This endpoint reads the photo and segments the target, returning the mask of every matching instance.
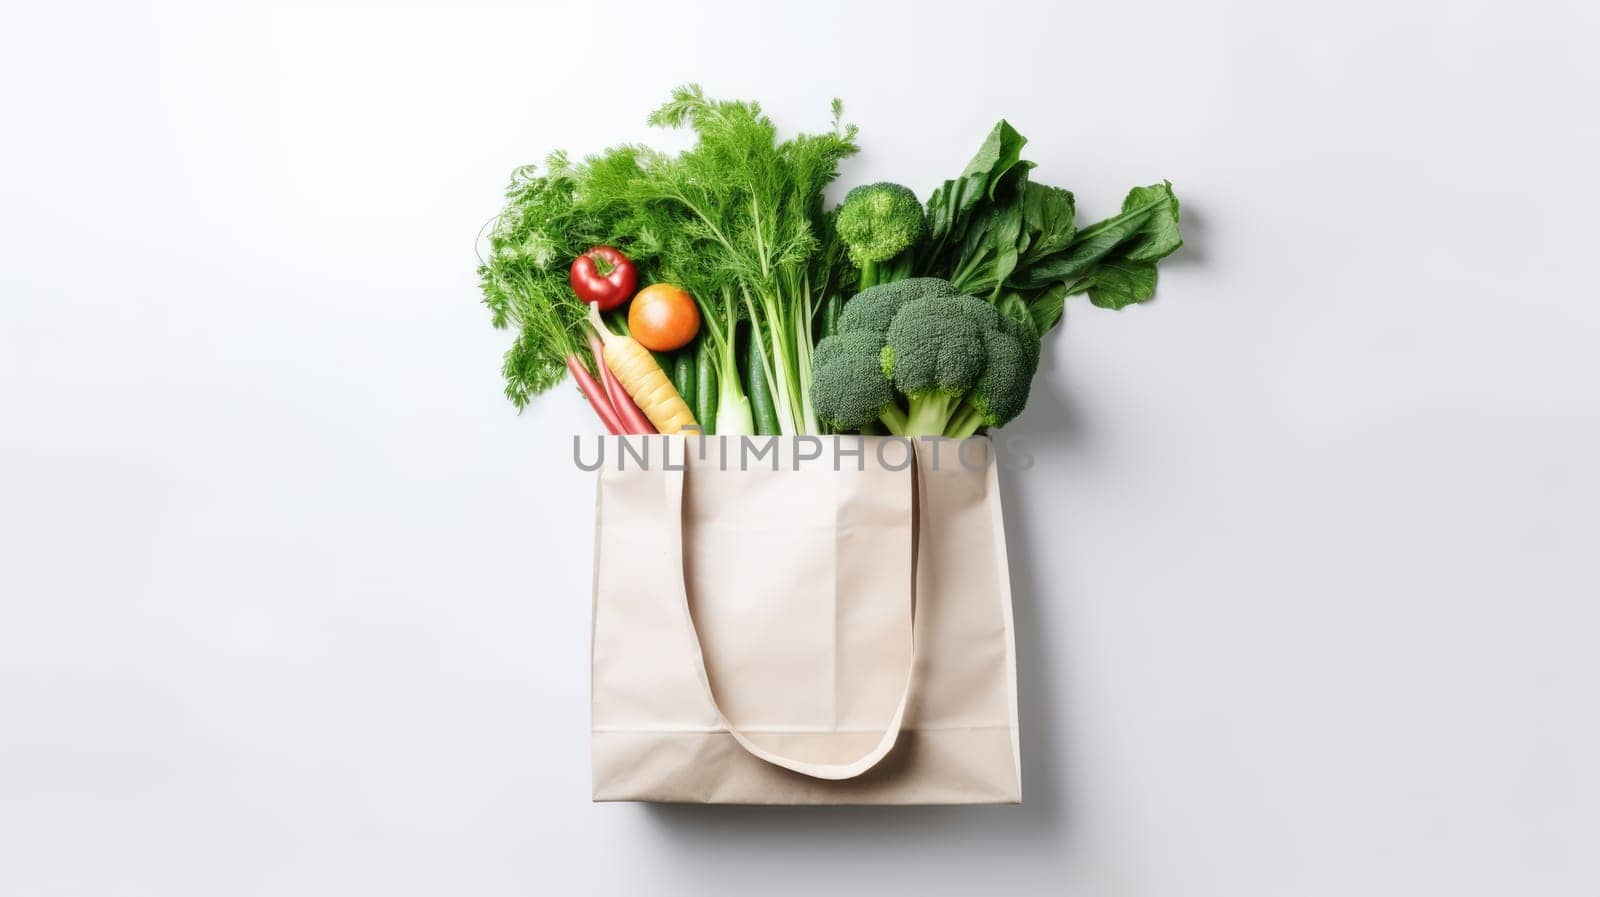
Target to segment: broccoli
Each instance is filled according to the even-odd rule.
[[[838,210],[835,227],[846,245],[850,259],[860,270],[860,290],[904,278],[910,274],[912,250],[927,229],[922,205],[910,189],[895,183],[881,182],[857,187],[849,191]]]
[[[933,297],[953,297],[959,295],[948,281],[936,278],[911,278],[897,281],[862,291],[846,303],[839,316],[837,332],[844,333],[860,331],[875,334],[879,341],[873,352],[882,347],[882,341],[891,322],[903,305],[910,301]]]
[[[1038,359],[1039,341],[1031,326],[981,299],[958,295],[948,282],[933,278],[915,278],[869,288],[848,302],[839,317],[839,333],[820,342],[813,360],[813,397],[819,417],[837,431],[864,430],[877,421],[893,434],[970,436],[981,427],[1002,425],[1022,410]]]
[[[980,427],[999,427],[1015,417],[1024,409],[1040,356],[1040,339],[1023,305],[1019,315],[1003,313],[999,315],[999,330],[984,332],[985,353],[989,361],[984,372],[967,396],[962,408],[954,415],[946,433],[953,438],[967,438]]]
[[[969,297],[945,297],[935,296],[905,304],[888,327],[880,357],[884,376],[891,378],[897,390],[908,399],[908,432],[917,435],[943,434],[951,416],[986,369],[984,330],[997,327],[997,314],[985,301]]]
[[[881,335],[866,331],[840,332],[818,342],[813,358],[812,399],[819,421],[835,432],[857,431],[869,428],[882,418],[893,430],[903,429],[904,419],[891,383],[883,376],[879,359],[882,341]]]

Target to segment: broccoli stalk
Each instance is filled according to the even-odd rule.
[[[903,435],[944,435],[950,425],[953,415],[962,408],[963,394],[951,392],[936,391],[927,393],[908,395],[909,409]]]
[[[955,439],[963,439],[975,434],[980,427],[984,426],[983,415],[970,404],[964,402],[950,420],[943,435]]]
[[[910,189],[895,183],[881,182],[854,188],[846,196],[838,210],[835,225],[838,233],[846,245],[850,259],[860,270],[859,289],[864,290],[877,285],[905,279],[911,275],[913,247],[927,229],[922,205]]]

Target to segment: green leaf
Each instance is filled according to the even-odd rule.
[[[1018,247],[1022,251],[1024,264],[1060,251],[1070,245],[1075,233],[1075,200],[1072,193],[1064,189],[1028,181],[1023,187],[1021,206],[1025,244]]]
[[[1032,314],[1028,303],[1023,296],[1014,292],[1007,292],[997,300],[996,305],[1001,314],[1023,324],[1037,337],[1042,332]]]
[[[677,87],[672,92],[670,100],[652,112],[646,120],[649,125],[657,127],[680,127],[693,115],[707,105],[703,89],[697,84],[692,83]]]
[[[1063,315],[1065,298],[1074,293],[1074,283],[1062,282],[1047,287],[1027,297],[1027,310],[1036,330],[1041,334],[1049,331],[1059,323]]]
[[[1006,121],[1002,119],[995,127],[981,148],[978,155],[963,173],[962,178],[972,183],[986,183],[986,196],[991,200],[995,199],[998,188],[1008,174],[1021,165],[1023,172],[1033,164],[1020,159],[1020,154],[1027,140]]]
[[[967,218],[976,206],[985,199],[992,201],[1024,174],[1033,164],[1020,159],[1020,153],[1027,140],[1005,120],[1001,120],[991,131],[975,155],[958,178],[945,181],[930,197],[927,204],[930,243],[936,255],[940,247],[963,237]]]
[[[565,356],[550,352],[545,337],[536,327],[526,327],[505,354],[501,370],[506,380],[505,395],[520,409],[527,405],[532,396],[552,388],[566,376]]]
[[[985,205],[972,217],[955,266],[947,275],[959,292],[982,297],[991,296],[1016,267],[1019,256],[1017,246],[1023,230],[1023,213],[1020,202],[1014,201],[1001,206]]]
[[[1141,209],[1149,209],[1139,230],[1140,245],[1126,253],[1127,259],[1141,261],[1154,261],[1169,255],[1182,246],[1179,224],[1179,203],[1168,180],[1161,184],[1135,188],[1129,193],[1123,204],[1123,213],[1137,212]]]
[[[990,238],[996,257],[989,287],[984,292],[993,292],[1001,286],[1016,268],[1018,260],[1018,242],[1022,237],[1024,226],[1024,212],[1021,201],[1015,201],[1002,208],[995,219],[995,225]]]
[[[1154,262],[1130,260],[1104,263],[1095,270],[1088,292],[1091,303],[1102,308],[1119,309],[1128,305],[1146,301],[1153,297],[1156,288],[1157,270]]]
[[[1168,181],[1158,185],[1135,188],[1124,201],[1122,213],[1080,230],[1063,252],[1040,261],[1015,280],[1022,288],[1039,288],[1055,282],[1076,280],[1092,274],[1094,268],[1104,260],[1122,259],[1153,262],[1170,254],[1182,245],[1178,224],[1179,206]]]

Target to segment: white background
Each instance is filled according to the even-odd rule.
[[[817,1],[780,12],[760,4],[346,5],[37,4],[8,11],[0,31],[0,184],[0,892],[7,895],[1016,894],[1176,897],[1592,895],[1600,891],[1597,524],[1600,382],[1596,353],[1596,13],[1592,3],[871,4]],[[569,387],[519,417],[499,396],[499,334],[476,302],[473,243],[514,164],[656,135],[641,122],[672,85],[694,79],[717,95],[760,98],[786,128],[823,127],[829,98],[841,95],[866,147],[840,186],[890,177],[925,191],[956,172],[1002,114],[1027,135],[1040,179],[1076,190],[1083,220],[1109,215],[1128,186],[1170,177],[1184,203],[1186,248],[1164,266],[1158,301],[1119,314],[1072,303],[1019,424],[1039,463],[1005,488],[1020,632],[1025,805],[1019,808],[774,810],[589,804],[586,667],[592,480],[568,465],[570,435],[595,425]]]

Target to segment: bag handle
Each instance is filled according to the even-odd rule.
[[[685,472],[688,465],[687,440],[667,440],[667,450],[671,454],[673,441],[685,447],[685,457],[680,465],[666,464],[664,480],[666,492],[665,508],[671,519],[665,526],[666,548],[670,556],[676,559],[681,606],[691,637],[695,671],[709,700],[733,738],[747,752],[768,763],[818,779],[843,780],[859,776],[877,765],[894,747],[901,731],[912,688],[917,651],[915,633],[917,602],[916,541],[921,535],[914,535],[911,587],[911,622],[910,653],[904,688],[879,741],[855,760],[844,763],[818,763],[786,757],[756,744],[730,720],[720,707],[709,681],[699,634],[689,607],[688,584],[683,562],[683,503]],[[913,443],[910,454],[913,491],[913,534],[918,532],[921,494],[925,493]]]

